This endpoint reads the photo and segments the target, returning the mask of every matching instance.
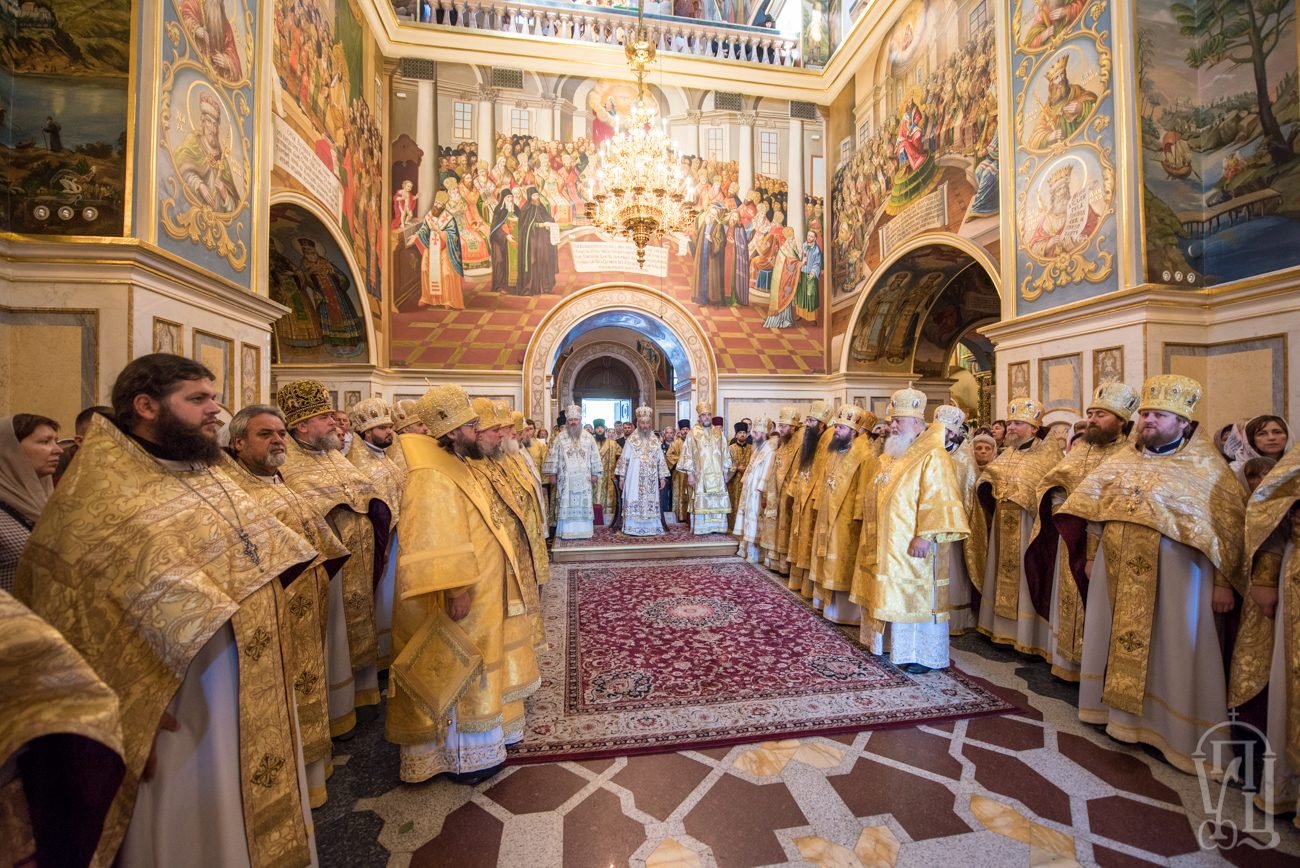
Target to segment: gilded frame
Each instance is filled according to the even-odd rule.
[[[1039,401],[1043,405],[1044,413],[1055,411],[1068,411],[1082,416],[1082,354],[1077,352],[1039,359]],[[1069,394],[1056,394],[1051,391],[1051,372],[1062,367],[1069,368],[1073,375]]]
[[[1092,353],[1092,384],[1094,389],[1103,384],[1114,382],[1125,382],[1124,346],[1117,346],[1094,349]],[[1117,375],[1108,378],[1103,375],[1101,361],[1108,356],[1113,356],[1117,361]]]
[[[1023,398],[1030,397],[1032,387],[1029,361],[1022,361],[1008,364],[1007,369],[1008,399]]]
[[[240,394],[241,398],[240,407],[262,403],[261,380],[261,347],[246,343],[241,343],[240,352]]]
[[[155,316],[152,320],[151,333],[151,345],[153,353],[164,352],[179,354],[183,351],[183,324]],[[171,335],[170,347],[165,345],[163,339],[165,335]]]
[[[191,358],[206,364],[200,352],[205,348],[213,348],[221,351],[222,369],[216,372],[220,378],[217,398],[217,402],[227,408],[232,408],[236,382],[234,355],[234,340],[230,338],[192,327]]]

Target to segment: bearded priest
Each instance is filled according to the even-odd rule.
[[[664,532],[663,512],[661,508],[661,493],[666,486],[669,474],[660,439],[654,430],[653,408],[644,405],[635,411],[636,429],[626,440],[615,470],[621,496],[622,533],[633,536],[653,536]]]
[[[890,434],[879,459],[873,483],[865,498],[862,543],[853,584],[853,600],[864,608],[859,640],[874,654],[890,653],[892,663],[914,674],[949,666],[948,589],[950,574],[939,575],[937,557],[939,545],[958,541],[970,534],[962,495],[952,463],[945,450],[946,429],[942,423],[926,424],[924,417],[927,400],[922,392],[909,388],[894,393],[889,404]]]
[[[731,458],[723,431],[713,424],[713,407],[709,401],[699,401],[696,406],[698,424],[692,428],[684,443],[678,469],[686,474],[688,486],[692,489],[690,511],[692,532],[697,535],[726,532],[730,505],[727,488],[732,471]]]
[[[852,404],[842,404],[831,421],[832,437],[828,444],[825,486],[816,515],[809,575],[817,588],[815,596],[823,601],[823,615],[835,624],[854,625],[861,623],[860,607],[850,600],[857,551],[861,536],[863,494],[875,472],[876,460],[867,432],[877,420],[867,410]]]
[[[555,492],[556,502],[556,534],[559,539],[591,539],[594,534],[593,492],[603,473],[602,461],[594,438],[582,429],[581,409],[577,404],[567,407],[564,432],[556,436],[547,453],[542,468],[542,473]]]

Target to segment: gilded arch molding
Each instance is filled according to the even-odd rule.
[[[636,406],[648,402],[653,407],[655,395],[654,375],[644,357],[625,345],[612,341],[598,341],[583,346],[574,352],[566,361],[560,373],[560,406],[566,406],[573,402],[573,393],[577,378],[583,368],[599,358],[612,357],[626,364],[632,371],[636,378],[639,395],[635,397]]]

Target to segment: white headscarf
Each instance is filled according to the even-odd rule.
[[[32,522],[36,522],[53,490],[52,477],[39,478],[23,451],[14,429],[13,416],[0,417],[0,499]]]

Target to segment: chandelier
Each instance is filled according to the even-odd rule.
[[[638,266],[644,268],[646,246],[653,241],[676,232],[689,232],[697,212],[682,195],[683,179],[679,156],[653,103],[647,96],[644,80],[647,67],[654,61],[656,50],[643,21],[643,0],[638,5],[638,18],[625,43],[625,53],[637,82],[638,96],[626,120],[616,117],[614,134],[600,148],[585,216],[597,229],[609,235],[625,237],[635,244]]]

